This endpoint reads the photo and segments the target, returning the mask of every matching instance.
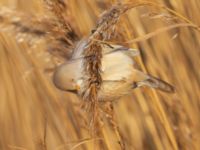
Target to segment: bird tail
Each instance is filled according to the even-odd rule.
[[[173,86],[166,82],[160,79],[150,76],[148,76],[148,78],[142,81],[136,83],[137,85],[137,87],[143,86],[147,86],[151,88],[153,88],[166,92],[170,93],[174,93],[175,92],[175,88]]]

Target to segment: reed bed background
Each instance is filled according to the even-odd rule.
[[[173,84],[176,88],[176,94],[169,94],[145,88],[136,89],[130,96],[124,97],[114,103],[114,109],[115,127],[105,118],[99,131],[99,137],[91,138],[88,129],[86,112],[80,107],[81,102],[75,95],[60,91],[54,87],[51,79],[52,69],[56,61],[46,49],[49,43],[42,41],[32,47],[27,42],[16,38],[16,33],[11,33],[10,30],[2,30],[0,36],[0,149],[3,150],[65,150],[79,149],[88,150],[98,149],[105,150],[115,150],[120,149],[119,137],[113,128],[118,127],[122,136],[120,140],[124,143],[126,150],[200,150],[200,73],[199,69],[200,63],[200,32],[188,27],[182,27],[159,33],[155,30],[168,26],[177,22],[177,18],[170,17],[166,10],[145,5],[144,6],[133,8],[123,15],[117,25],[118,37],[115,43],[122,43],[144,35],[151,32],[156,34],[152,38],[135,43],[123,44],[140,49],[142,54],[138,61],[142,69],[149,73]],[[82,37],[88,36],[91,30],[95,25],[98,18],[102,12],[108,9],[114,4],[120,1],[114,0],[66,0],[68,16],[69,21],[78,35]],[[200,26],[200,19],[199,14],[200,4],[199,0],[153,0],[149,2],[155,2],[174,10],[189,19],[196,24]],[[41,0],[36,1],[32,0],[0,0],[1,7],[15,8],[25,14],[29,14],[48,15]],[[134,2],[134,0],[130,1],[123,0],[120,2]],[[27,40],[32,40],[30,36]]]

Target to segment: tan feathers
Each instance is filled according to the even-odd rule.
[[[134,67],[136,62],[134,60],[134,54],[135,58],[139,53],[137,50],[128,48],[118,45],[105,45],[101,44],[103,55],[101,61],[101,71],[102,83],[98,93],[98,100],[114,100],[120,98],[120,97],[131,93],[132,90],[137,87],[146,86],[152,88],[158,89],[167,92],[174,92],[174,88],[169,84],[161,80],[146,74]],[[84,68],[84,58],[82,54],[84,50],[84,41],[82,41],[77,47],[74,51],[74,55],[70,61],[60,66],[55,73],[54,78],[55,83],[57,87],[63,90],[69,91],[76,90],[78,95],[82,95],[82,91],[88,91],[85,89],[84,82],[90,78],[83,68]],[[91,59],[93,59],[93,55],[87,56]]]

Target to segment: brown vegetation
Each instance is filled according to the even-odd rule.
[[[107,149],[111,150],[122,149],[132,150],[177,149],[196,150],[200,149],[200,122],[199,118],[200,110],[200,73],[199,68],[200,64],[199,39],[200,35],[199,28],[200,21],[198,12],[200,7],[199,0],[186,1],[160,0],[145,1],[123,0],[124,5],[118,5],[112,7],[117,1],[113,0],[65,0],[64,4],[62,0],[43,0],[38,1],[14,0],[9,1],[0,0],[0,25],[1,29],[0,40],[0,133],[0,149],[40,150],[85,149]],[[143,70],[172,83],[176,88],[176,94],[167,94],[144,88],[134,90],[132,94],[113,103],[99,104],[96,95],[102,79],[98,73],[98,68],[93,69],[94,63],[100,63],[101,57],[101,51],[96,51],[98,44],[103,41],[122,44],[139,49],[142,55],[138,62]],[[96,62],[91,62],[88,58],[88,75],[94,78],[86,84],[86,88],[90,90],[88,96],[83,92],[83,98],[87,100],[82,108],[82,101],[72,94],[60,91],[52,84],[51,76],[55,66],[69,58],[72,50],[77,41],[87,36],[91,41],[84,55],[95,54]],[[96,129],[95,137],[90,135],[91,127]],[[118,12],[112,14],[112,8]],[[86,109],[88,103],[92,109]],[[91,126],[91,117],[94,127]],[[95,123],[93,118],[97,119]]]

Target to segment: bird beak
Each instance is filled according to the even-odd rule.
[[[80,86],[78,85],[76,85],[75,88],[78,92],[80,90]]]

